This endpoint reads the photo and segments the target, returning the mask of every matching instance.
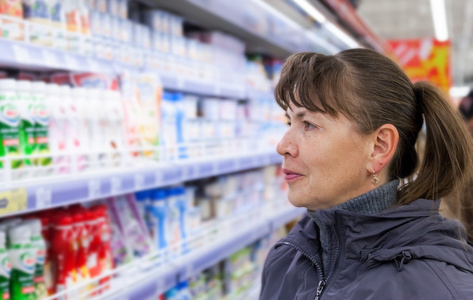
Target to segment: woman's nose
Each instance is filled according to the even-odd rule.
[[[282,156],[291,155],[289,156],[296,157],[298,154],[298,148],[292,133],[290,129],[285,133],[285,134],[277,146],[277,152]]]

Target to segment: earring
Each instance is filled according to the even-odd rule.
[[[380,182],[379,178],[378,178],[376,173],[374,171],[373,173],[373,177],[371,181],[371,182],[374,186],[378,186],[379,182]]]

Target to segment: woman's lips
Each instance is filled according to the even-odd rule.
[[[285,169],[282,170],[285,175],[285,180],[288,181],[294,180],[302,176],[301,174]]]

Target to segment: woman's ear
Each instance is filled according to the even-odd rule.
[[[372,142],[371,144],[369,164],[366,169],[370,172],[379,173],[387,165],[388,165],[393,156],[396,151],[399,139],[399,135],[398,131],[394,125],[390,124],[384,124],[372,133]]]

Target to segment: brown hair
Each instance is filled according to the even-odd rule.
[[[443,197],[451,193],[458,182],[462,181],[466,174],[471,171],[473,147],[470,137],[460,117],[437,88],[427,82],[420,82],[413,84],[395,62],[374,51],[366,49],[349,49],[332,56],[306,52],[295,54],[288,58],[283,67],[280,80],[275,90],[276,101],[284,110],[288,110],[289,102],[299,107],[304,107],[311,111],[325,113],[337,118],[339,112],[353,122],[355,130],[361,134],[370,134],[384,124],[393,124],[399,132],[399,141],[396,152],[389,165],[389,171],[391,179],[399,178],[406,179],[399,192],[399,204],[408,203],[419,198],[434,199]],[[418,156],[414,145],[425,120],[427,133],[426,148],[423,161],[419,169]],[[416,171],[416,179],[412,178]]]

